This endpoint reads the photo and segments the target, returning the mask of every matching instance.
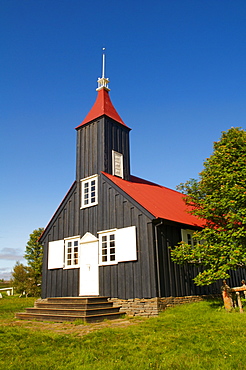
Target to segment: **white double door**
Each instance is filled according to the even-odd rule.
[[[98,240],[92,234],[88,233],[81,239],[80,248],[80,282],[79,295],[82,296],[99,295],[99,287],[98,264]]]

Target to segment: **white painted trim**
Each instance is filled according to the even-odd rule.
[[[75,236],[64,238],[65,242],[67,240],[80,239],[80,235],[76,235],[78,236]]]
[[[81,190],[80,205],[80,209],[82,209],[94,206],[98,204],[98,175],[94,175],[80,180],[81,185],[80,186]],[[88,182],[90,187],[93,180],[95,180],[95,202],[92,203],[91,200],[91,192],[89,188],[89,193],[88,204],[84,204],[84,199],[85,191],[84,184]]]
[[[194,243],[193,235],[195,231],[196,230],[185,229],[181,229],[181,238],[183,242],[188,243],[188,236],[186,235],[190,234],[191,236],[191,243],[193,244],[191,244],[193,247]]]
[[[65,249],[64,247],[65,251],[65,259],[64,270],[69,269],[79,268],[80,266],[80,236],[76,237],[78,238],[74,237],[64,239]],[[67,263],[67,250],[68,246],[67,243],[71,241],[78,241],[78,262],[77,264],[73,264],[69,265]],[[72,245],[72,262],[74,258],[74,245]]]
[[[112,150],[112,174],[115,176],[119,177],[123,179],[123,154],[116,151]],[[120,170],[119,168],[120,173],[117,173],[116,170],[116,159],[117,155],[120,161]]]
[[[97,232],[97,234],[105,234],[103,233],[107,234],[105,233],[111,233],[112,231],[112,233],[116,231],[117,230],[115,227],[114,229],[110,229]]]
[[[95,243],[93,242],[100,240],[97,238],[92,234],[88,232],[86,233],[85,233],[83,237],[80,240],[80,245],[82,244]]]
[[[102,232],[99,233],[99,266],[109,265],[113,265],[118,264],[118,262],[116,258],[116,235],[117,229],[113,229],[109,230]],[[108,260],[106,261],[102,261],[102,256],[103,258],[102,251],[102,240],[103,236],[106,236],[111,235],[114,234],[115,238],[114,237],[115,245],[115,260],[113,261]],[[107,241],[107,256],[109,260],[110,254],[110,248],[108,244],[111,241]]]

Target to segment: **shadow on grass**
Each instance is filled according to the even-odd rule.
[[[203,300],[207,301],[209,303],[209,307],[212,309],[218,309],[222,307],[224,305],[222,297],[219,295],[215,296],[213,296],[203,297]]]

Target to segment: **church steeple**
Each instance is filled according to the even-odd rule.
[[[111,118],[126,127],[127,127],[117,112],[112,103],[108,92],[110,91],[108,86],[109,82],[109,79],[105,77],[105,54],[103,51],[102,62],[102,77],[97,80],[98,84],[98,88],[96,90],[98,93],[97,98],[93,106],[85,118],[80,125],[75,128],[77,129],[86,124],[104,115],[105,115]],[[105,48],[102,49],[105,50]]]
[[[95,102],[90,111],[80,125],[76,127],[77,133],[77,173],[76,177],[77,181],[91,176],[98,175],[102,172],[118,176],[126,180],[130,180],[130,169],[129,136],[130,128],[126,126],[114,107],[110,99],[108,85],[109,79],[105,77],[105,53],[103,53],[102,73],[102,77],[98,79],[97,97]]]

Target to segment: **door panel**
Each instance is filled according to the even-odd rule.
[[[99,295],[98,267],[98,241],[94,241],[87,243],[82,243],[80,253],[80,296],[93,295]]]

